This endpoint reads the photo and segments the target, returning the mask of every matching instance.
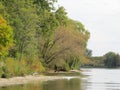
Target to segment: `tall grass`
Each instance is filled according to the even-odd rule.
[[[42,65],[40,61],[38,60],[33,60],[32,63],[29,63],[29,60],[24,60],[26,59],[21,60],[21,61],[13,59],[14,58],[6,58],[5,60],[1,61],[0,62],[0,77],[6,78],[7,77],[19,76],[23,76],[34,73],[38,73],[44,71],[45,69]]]

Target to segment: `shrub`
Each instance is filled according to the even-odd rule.
[[[0,75],[3,79],[4,78],[15,76],[22,76],[33,73],[33,72],[37,72],[38,73],[44,71],[45,69],[42,65],[40,61],[38,60],[33,60],[31,64],[28,64],[27,60],[23,59],[25,60],[18,61],[20,60],[16,60],[13,58],[6,58],[6,61],[5,59],[3,63],[1,60],[0,65]]]

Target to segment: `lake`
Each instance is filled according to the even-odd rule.
[[[42,82],[38,81],[40,82],[33,82],[26,84],[21,85],[17,85],[1,87],[0,86],[0,90],[120,90],[120,69],[98,69],[92,68],[94,69],[90,68],[92,69],[82,69],[82,74],[84,75],[79,77],[71,76],[65,76],[65,79],[54,80]]]

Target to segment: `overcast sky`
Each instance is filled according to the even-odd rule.
[[[108,52],[111,51],[115,52],[120,54],[120,0],[58,0],[59,5],[62,6],[60,5],[64,6],[64,7],[68,13],[68,16],[73,19],[81,22],[85,25],[86,29],[90,31],[91,35],[91,36],[88,43],[88,48],[92,50],[93,52],[93,56],[99,56],[103,55]]]

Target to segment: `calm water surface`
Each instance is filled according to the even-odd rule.
[[[69,77],[65,79],[57,80],[42,82],[34,82],[27,84],[21,85],[17,85],[4,87],[0,87],[0,90],[120,90],[120,69],[81,69],[84,71],[82,72],[84,76],[80,78],[69,78]],[[72,77],[74,77],[73,75]]]
[[[83,90],[120,90],[120,69],[82,69],[84,70],[83,74],[87,77],[83,78],[81,79],[83,79],[82,82]]]

